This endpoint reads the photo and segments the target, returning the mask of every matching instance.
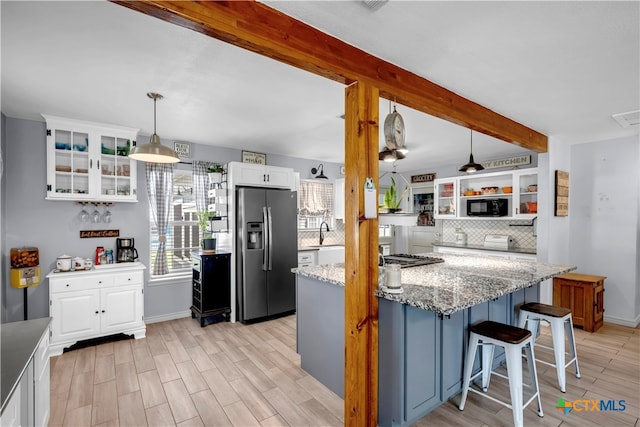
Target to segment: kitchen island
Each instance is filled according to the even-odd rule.
[[[398,295],[376,290],[379,301],[378,335],[379,347],[379,425],[409,425],[458,393],[461,389],[464,356],[468,339],[467,326],[485,320],[492,320],[509,324],[516,324],[518,307],[525,302],[538,302],[540,282],[559,274],[574,270],[574,266],[538,263],[532,261],[449,254],[425,254],[444,259],[443,263],[401,269],[403,292]],[[339,396],[344,397],[344,263],[295,269],[297,280],[297,350],[301,357],[301,366]],[[496,350],[494,364],[499,364],[505,356]]]

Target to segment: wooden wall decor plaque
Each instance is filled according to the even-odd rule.
[[[426,174],[416,175],[412,175],[411,178],[411,183],[416,183],[433,182],[436,177],[436,173],[428,173]]]
[[[569,173],[564,171],[556,170],[555,175],[555,203],[554,216],[568,216],[569,188]]]
[[[102,238],[115,237],[119,237],[119,230],[80,230],[80,238]]]

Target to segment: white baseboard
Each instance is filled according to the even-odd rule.
[[[640,315],[637,316],[634,320],[624,319],[608,316],[605,315],[603,321],[604,319],[604,322],[635,328],[640,324]]]
[[[146,317],[145,315],[144,322],[147,324],[156,323],[183,318],[192,316],[190,309],[185,311],[172,313],[156,316]]]

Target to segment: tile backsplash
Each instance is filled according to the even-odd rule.
[[[323,245],[340,244],[344,244],[345,238],[345,231],[344,222],[341,220],[334,220],[334,223],[329,232],[323,231],[325,237]],[[298,229],[298,247],[305,247],[319,244],[319,228],[314,230],[310,230]]]
[[[486,234],[491,234],[510,235],[514,240],[514,246],[519,248],[536,249],[537,238],[533,234],[532,220],[437,220],[436,229],[441,235],[441,242],[455,242],[455,234],[457,227],[467,234],[467,244],[472,245],[483,245]]]

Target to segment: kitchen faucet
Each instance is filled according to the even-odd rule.
[[[325,225],[326,225],[326,231],[329,232],[330,230],[328,224],[324,221],[323,221],[320,226],[319,232],[320,230],[319,237],[319,244],[322,245],[324,240],[324,235],[322,231],[322,226]]]

